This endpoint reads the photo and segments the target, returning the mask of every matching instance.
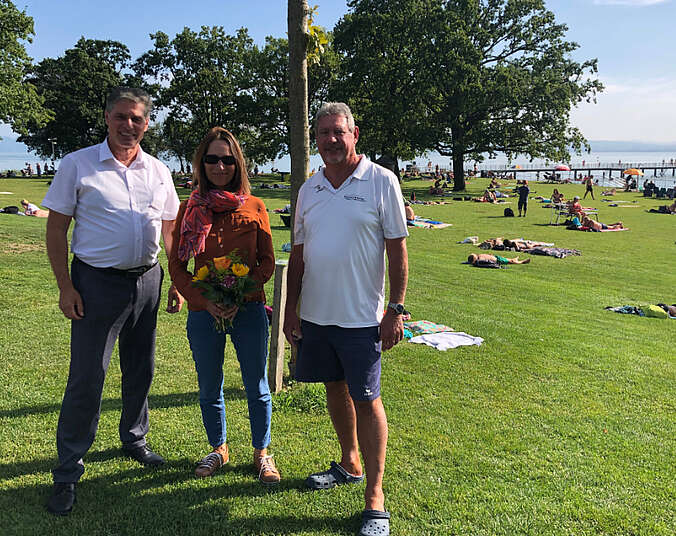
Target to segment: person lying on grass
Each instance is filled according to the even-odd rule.
[[[583,227],[589,227],[592,231],[599,232],[603,230],[621,229],[625,229],[621,221],[611,224],[606,224],[595,221],[588,217],[584,216],[581,222]]]
[[[41,209],[36,205],[32,203],[25,199],[22,199],[20,202],[24,210],[25,215],[43,218],[47,218],[50,211]]]
[[[498,255],[484,254],[470,254],[468,257],[468,263],[476,266],[479,261],[489,262],[493,263],[497,263],[501,265],[514,264],[526,264],[530,263],[531,259],[529,258],[520,261],[518,257],[509,259]]]
[[[486,189],[483,195],[483,196],[472,199],[475,200],[473,201],[480,202],[497,203],[496,194],[490,190]]]

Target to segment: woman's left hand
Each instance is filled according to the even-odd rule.
[[[236,315],[239,309],[239,307],[235,305],[234,305],[230,307],[224,307],[223,310],[222,318],[227,321],[232,321]]]

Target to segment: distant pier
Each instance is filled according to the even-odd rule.
[[[515,166],[508,166],[480,167],[481,174],[484,175],[489,172],[500,174],[511,173],[543,173],[547,174],[558,173],[573,173],[573,180],[578,180],[578,172],[583,176],[597,174],[597,179],[599,173],[605,178],[612,180],[614,172],[617,172],[618,178],[623,178],[623,171],[630,169],[637,169],[644,173],[652,171],[654,176],[664,178],[670,173],[672,177],[676,177],[676,162],[672,161],[668,162],[655,163],[637,162],[620,162],[613,163],[605,163],[595,162],[585,163],[584,165],[576,164],[571,165],[569,170],[555,170],[556,165],[544,166],[540,164],[531,164]]]

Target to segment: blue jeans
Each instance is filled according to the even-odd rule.
[[[271,398],[267,378],[268,320],[263,303],[248,302],[235,316],[232,327],[227,330],[235,349],[240,366],[247,397],[253,448],[265,449],[270,444]],[[227,442],[226,416],[223,395],[223,368],[226,334],[215,331],[213,317],[206,311],[189,311],[186,329],[196,368],[199,386],[199,398],[203,421],[209,442],[214,448]]]

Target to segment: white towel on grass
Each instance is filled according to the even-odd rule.
[[[470,345],[475,345],[479,346],[483,343],[484,339],[479,337],[475,337],[462,332],[439,332],[441,333],[428,334],[417,336],[410,339],[410,342],[415,343],[428,345],[437,349],[443,351],[461,346]]]

